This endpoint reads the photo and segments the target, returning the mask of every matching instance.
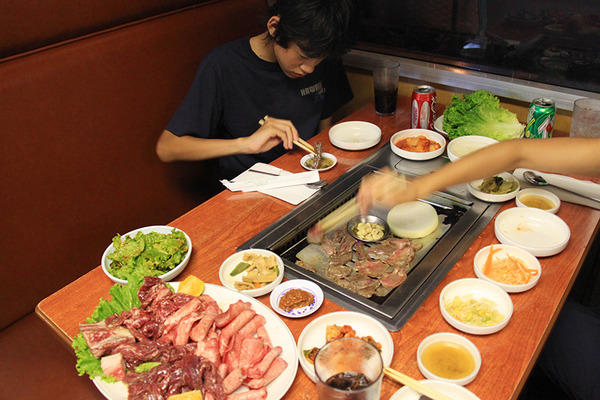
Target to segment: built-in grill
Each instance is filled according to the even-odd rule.
[[[285,276],[289,279],[308,279],[319,283],[328,299],[350,310],[365,312],[380,321],[391,331],[399,330],[445,276],[497,212],[501,205],[483,202],[473,197],[460,185],[433,194],[425,200],[434,206],[442,223],[435,232],[422,240],[423,248],[416,252],[415,258],[411,263],[407,278],[403,283],[384,296],[374,296],[366,298],[341,287],[329,280],[296,264],[298,253],[307,246],[306,234],[315,223],[332,212],[355,196],[363,177],[386,166],[392,167],[399,172],[409,176],[423,175],[440,167],[449,160],[439,157],[430,161],[412,161],[399,158],[386,146],[354,167],[328,186],[242,245],[239,249],[259,248],[268,249],[281,256],[285,264]],[[373,213],[385,218],[386,210],[373,209]]]

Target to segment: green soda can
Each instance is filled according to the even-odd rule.
[[[530,105],[529,108],[526,127],[524,136],[527,138],[550,138],[552,135],[556,110],[555,102],[551,99],[541,97],[533,100]]]

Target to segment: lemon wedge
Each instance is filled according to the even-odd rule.
[[[204,290],[205,285],[203,281],[193,275],[190,275],[182,281],[179,285],[177,292],[187,294],[194,296],[198,296],[202,294]],[[182,399],[187,399],[186,397]]]
[[[199,390],[193,390],[195,391],[184,392],[184,393],[172,395],[167,398],[167,400],[203,400],[202,392]]]

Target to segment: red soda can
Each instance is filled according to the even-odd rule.
[[[412,105],[411,126],[414,130],[415,128],[434,130],[434,123],[436,115],[436,90],[431,86],[425,85],[421,85],[414,88],[412,95]]]

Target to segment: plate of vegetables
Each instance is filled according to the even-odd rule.
[[[478,251],[474,258],[474,271],[478,278],[488,281],[495,284],[504,290],[509,293],[517,293],[526,291],[534,287],[538,282],[542,273],[540,261],[529,252],[518,247],[510,245],[497,244],[485,247]]]
[[[503,173],[487,178],[472,181],[466,184],[469,193],[481,200],[489,202],[504,202],[515,198],[520,188],[520,184],[517,178],[507,172],[503,172]]]
[[[221,281],[224,286],[236,291],[241,292],[252,297],[256,297],[264,295],[271,292],[275,287],[281,283],[284,273],[284,265],[282,259],[276,254],[268,250],[262,249],[247,249],[236,253],[227,258],[222,264],[220,268],[219,275]]]
[[[183,271],[190,259],[192,250],[192,241],[186,233],[173,227],[167,226],[148,226],[131,231],[123,235],[116,235],[102,255],[101,264],[104,273],[113,281],[117,283],[126,284],[128,276],[134,273],[144,276],[157,276],[166,281],[172,280]]]

